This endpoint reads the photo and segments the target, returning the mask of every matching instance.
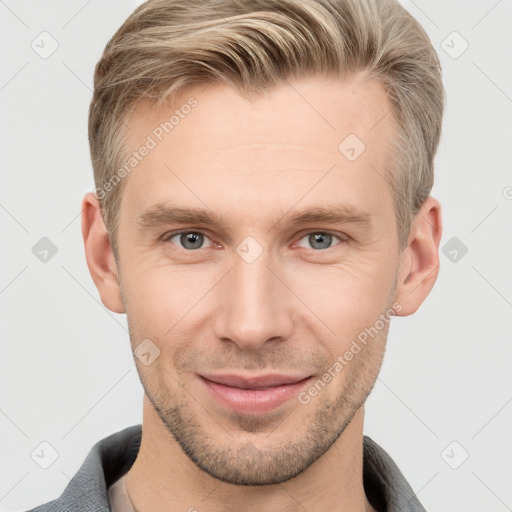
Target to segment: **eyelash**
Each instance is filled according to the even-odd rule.
[[[311,230],[311,231],[304,233],[299,240],[301,240],[306,237],[312,234],[325,234],[330,235],[339,239],[340,243],[349,241],[347,235],[338,234],[334,232],[322,230]],[[210,237],[201,231],[195,230],[185,229],[171,232],[166,234],[162,237],[162,242],[169,242],[173,238],[178,235],[185,233],[189,233],[200,234],[205,237],[210,238]],[[319,253],[326,251],[333,248],[336,244],[332,246],[325,249],[316,249],[310,248],[310,250]],[[188,250],[183,248],[184,251],[193,253],[202,249]],[[177,248],[182,249],[181,246]]]

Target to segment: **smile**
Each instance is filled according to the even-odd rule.
[[[229,410],[243,414],[261,414],[270,412],[296,396],[312,377],[310,376],[290,376],[274,374],[247,378],[239,375],[224,375],[200,375],[200,379],[211,394],[221,406]]]

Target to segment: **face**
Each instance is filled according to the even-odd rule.
[[[393,197],[384,176],[393,126],[386,94],[377,82],[358,79],[347,81],[315,77],[282,85],[258,99],[246,100],[222,84],[189,89],[168,108],[141,104],[130,118],[129,147],[135,151],[151,139],[155,144],[126,176],[119,214],[118,240],[120,284],[133,350],[144,341],[151,365],[134,358],[145,392],[163,423],[197,466],[218,479],[235,484],[254,485],[284,482],[305,470],[333,444],[363,404],[375,382],[382,361],[400,261]],[[162,126],[173,114],[177,116],[167,134]]]

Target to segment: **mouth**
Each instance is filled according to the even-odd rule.
[[[247,377],[240,375],[232,374],[212,375],[213,374],[198,375],[210,394],[223,408],[243,414],[262,414],[272,411],[287,402],[298,394],[303,387],[311,380],[313,376],[272,374]]]

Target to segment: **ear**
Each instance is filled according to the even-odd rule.
[[[415,217],[409,235],[407,247],[403,251],[395,297],[395,301],[402,306],[400,311],[396,311],[397,316],[406,316],[414,313],[428,296],[437,278],[439,270],[439,247],[442,231],[441,206],[435,198],[429,197],[424,202],[420,210]]]
[[[118,268],[112,251],[108,234],[101,213],[100,203],[95,194],[91,192],[85,195],[82,204],[82,234],[84,242],[87,264],[92,278],[99,292],[103,304],[111,311],[117,313],[125,313],[121,295],[121,291],[118,276]]]

